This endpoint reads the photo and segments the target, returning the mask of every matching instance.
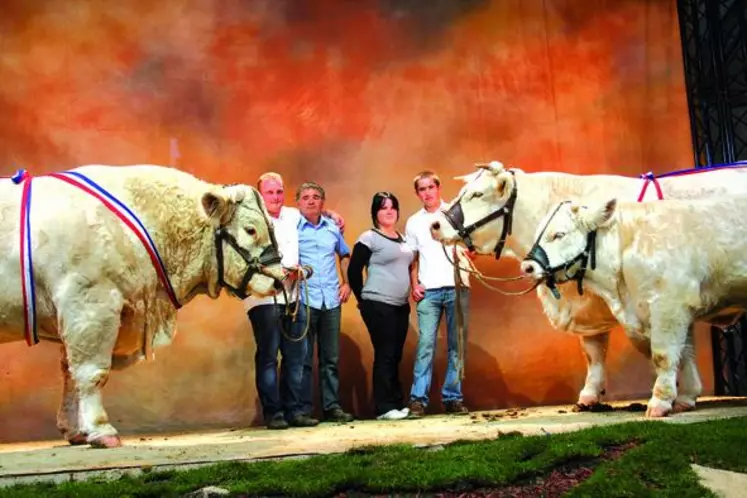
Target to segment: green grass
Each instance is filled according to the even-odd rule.
[[[0,496],[21,497],[85,497],[89,496],[152,497],[179,496],[202,487],[212,485],[227,488],[233,492],[255,495],[325,496],[347,490],[375,493],[430,491],[502,486],[521,482],[546,473],[560,465],[589,461],[601,455],[605,447],[635,441],[640,443],[617,460],[601,462],[591,477],[573,490],[569,496],[578,497],[672,496],[677,498],[713,496],[699,484],[689,465],[694,463],[747,473],[747,417],[685,425],[648,422],[636,422],[589,429],[567,434],[528,437],[512,436],[476,442],[457,442],[435,451],[404,445],[357,448],[346,453],[301,459],[247,463],[226,463],[183,472],[153,472],[137,477],[124,477],[115,481],[90,481],[57,485],[39,484],[0,489]]]

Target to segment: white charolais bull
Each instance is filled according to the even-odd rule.
[[[175,331],[177,309],[201,293],[217,299],[222,287],[241,297],[247,294],[274,295],[283,272],[263,201],[254,188],[242,185],[222,186],[207,183],[187,173],[171,168],[149,165],[119,167],[92,165],[57,174],[0,180],[0,275],[4,283],[0,290],[0,343],[22,340],[25,334],[30,346],[41,340],[61,342],[64,392],[58,415],[58,428],[71,444],[89,443],[99,448],[121,445],[117,430],[109,423],[100,392],[112,369],[118,369],[150,356],[151,348],[170,343]],[[164,271],[159,279],[159,257]]]
[[[644,202],[665,202],[669,199],[691,199],[722,196],[731,193],[747,193],[747,169],[717,169],[702,173],[662,178],[653,185],[641,179],[614,175],[577,175],[558,172],[525,173],[519,170],[507,170],[498,161],[479,167],[478,171],[461,178],[466,182],[456,198],[449,203],[449,217],[444,216],[432,226],[432,234],[437,241],[465,243],[465,238],[479,254],[491,254],[505,247],[504,255],[523,259],[533,244],[535,228],[550,208],[565,199],[607,199],[611,196],[636,201],[647,186]],[[562,284],[559,288],[563,299],[556,300],[545,286],[539,287],[537,293],[547,317],[554,327],[579,335],[586,355],[587,373],[584,385],[578,396],[578,405],[589,406],[600,403],[606,383],[605,361],[610,329],[619,323],[603,300],[592,291],[579,295],[575,286]],[[648,340],[638,337],[630,337],[632,344],[645,355],[650,355]],[[659,188],[665,201],[659,201],[656,193]],[[694,364],[688,367],[698,376]],[[467,228],[460,233],[453,227]],[[507,230],[507,221],[512,230]]]
[[[661,417],[670,413],[694,408],[701,388],[698,377],[688,370],[688,365],[694,365],[693,322],[699,320],[719,325],[735,321],[747,306],[747,225],[743,218],[747,210],[747,200],[742,196],[728,196],[724,198],[640,204],[618,202],[614,198],[605,202],[592,202],[586,207],[571,201],[562,202],[550,211],[538,227],[535,244],[521,265],[523,272],[551,287],[557,282],[575,280],[602,298],[629,336],[649,339],[656,379],[646,416]],[[679,389],[677,385],[678,366],[685,360]],[[595,258],[595,267],[590,266],[590,258]]]

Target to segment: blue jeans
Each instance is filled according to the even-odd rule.
[[[255,362],[255,379],[265,422],[269,421],[275,415],[282,414],[289,420],[302,413],[302,396],[303,368],[307,346],[306,340],[294,341],[288,338],[300,337],[303,331],[303,320],[299,319],[293,324],[289,317],[284,316],[284,305],[264,304],[252,308],[248,314],[254,333],[256,345]],[[279,384],[278,383],[278,350],[282,356]],[[281,330],[281,322],[285,334]]]
[[[325,412],[337,408],[341,408],[339,401],[339,374],[338,370],[339,358],[339,341],[341,321],[341,305],[331,309],[324,307],[322,309],[310,308],[310,324],[308,334],[306,359],[304,363],[302,400],[303,412],[309,416],[313,413],[313,373],[314,345],[318,346],[318,372],[322,407]]]
[[[429,400],[428,396],[432,378],[433,362],[436,346],[437,333],[442,315],[446,314],[448,360],[445,380],[442,389],[442,402],[463,401],[461,386],[458,369],[459,365],[458,332],[456,314],[456,290],[452,287],[425,290],[425,296],[416,306],[418,318],[419,335],[415,358],[413,380],[410,396],[410,402],[418,401],[427,406]],[[465,335],[463,345],[466,350],[467,340],[466,334],[469,315],[469,290],[462,287],[460,300],[464,316],[464,322]]]

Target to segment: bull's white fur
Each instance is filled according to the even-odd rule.
[[[562,200],[584,199],[590,202],[612,196],[633,201],[637,199],[644,184],[644,180],[616,175],[579,175],[557,172],[526,173],[516,168],[511,175],[500,162],[494,162],[462,178],[466,183],[451,204],[461,197],[466,226],[505,206],[514,188],[518,188],[513,217],[513,230],[502,255],[523,259],[533,245],[535,229],[550,208]],[[581,296],[574,285],[561,285],[559,289],[563,298],[557,301],[544,286],[536,290],[545,314],[553,327],[579,335],[587,359],[587,377],[578,398],[579,405],[591,405],[600,402],[606,382],[605,362],[610,329],[619,324],[602,299],[590,291]],[[720,196],[747,191],[747,169],[722,169],[699,174],[658,179],[665,199],[691,199]],[[472,239],[479,254],[492,254],[503,228],[503,219],[499,218],[472,233]],[[439,230],[432,231],[434,238],[448,242],[458,241],[457,233],[442,216]],[[629,337],[633,345],[644,354],[649,355],[649,342],[638,337]],[[649,184],[645,201],[658,202],[654,186]],[[695,371],[695,364],[683,366],[683,373]]]
[[[42,176],[33,179],[31,234],[40,339],[62,342],[63,398],[58,415],[58,428],[72,442],[82,442],[82,434],[93,444],[113,445],[117,432],[109,423],[101,401],[100,389],[106,382],[110,371],[140,361],[153,345],[168,344],[175,333],[176,311],[160,283],[145,248],[129,228],[96,198],[55,178]],[[117,197],[139,217],[159,250],[179,302],[184,305],[199,294],[219,296],[214,230],[223,225],[254,258],[270,244],[265,205],[253,195],[252,187],[239,185],[227,187],[207,183],[176,169],[151,165],[119,167],[88,165],[77,169]],[[0,270],[4,285],[0,287],[0,343],[23,340],[23,308],[19,254],[19,218],[21,186],[2,179],[0,187]],[[225,280],[238,287],[247,265],[233,249],[225,247]],[[272,277],[255,274],[249,284],[251,292],[260,295],[274,294]],[[280,265],[267,269],[270,276],[282,278]]]
[[[747,303],[747,226],[744,221],[747,201],[743,196],[728,196],[720,198],[643,204],[607,202],[590,204],[588,209],[577,204],[563,204],[556,214],[540,223],[548,228],[541,237],[538,230],[538,245],[545,250],[551,267],[571,260],[585,248],[587,233],[596,231],[597,270],[587,270],[583,284],[601,297],[628,334],[650,340],[652,357],[657,376],[647,411],[648,416],[663,416],[673,410],[692,409],[701,390],[699,379],[689,370],[684,371],[679,393],[676,384],[678,366],[684,358],[686,367],[693,365],[692,325],[696,319],[719,325],[732,322],[744,311]],[[542,269],[535,263],[524,261],[522,268],[539,279],[543,278]]]

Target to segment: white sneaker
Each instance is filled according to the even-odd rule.
[[[409,416],[409,414],[410,412],[408,407],[405,407],[400,410],[400,411],[404,416],[405,417]]]
[[[393,409],[377,417],[377,420],[398,420],[406,418],[407,414],[399,410]]]

